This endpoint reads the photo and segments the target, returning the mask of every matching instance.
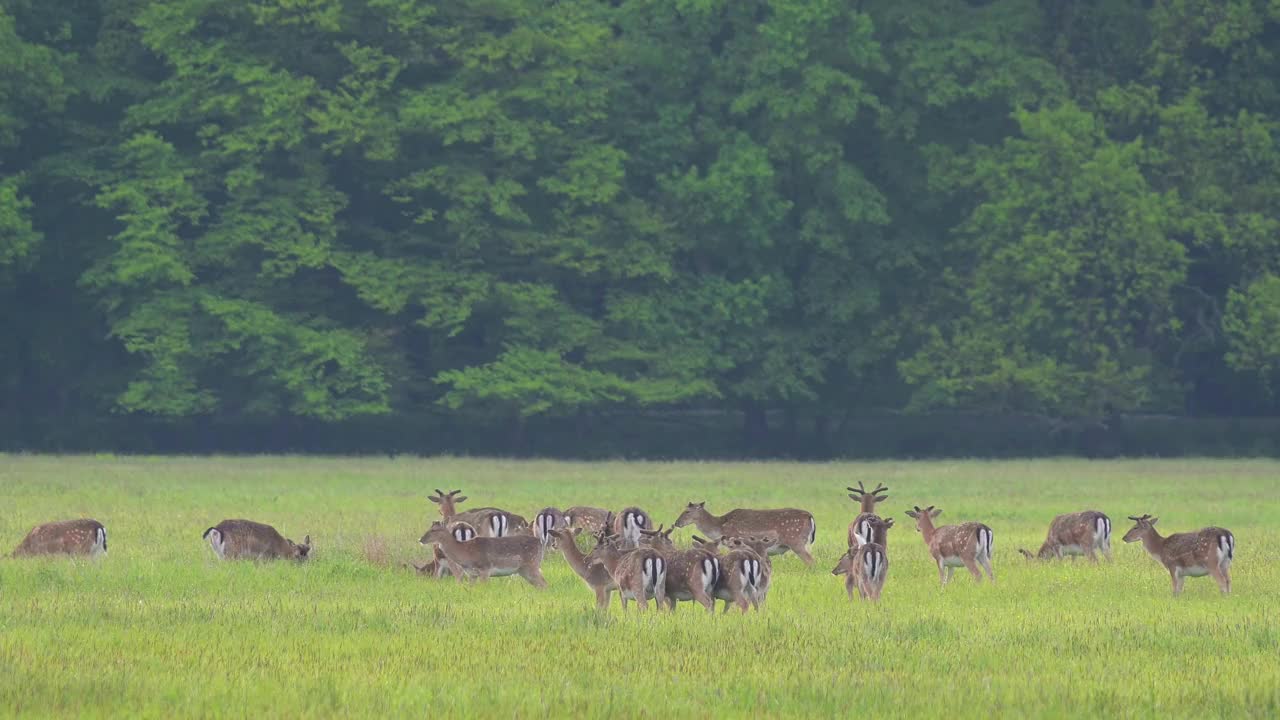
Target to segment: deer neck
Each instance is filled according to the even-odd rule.
[[[456,509],[452,500],[445,500],[440,503],[439,509],[442,517],[446,522],[457,514]]]
[[[927,515],[924,515],[920,524],[920,532],[926,544],[931,544],[933,538],[936,533],[936,528],[932,522],[932,518]]]
[[[860,513],[874,514],[875,512],[876,500],[868,496],[864,496],[861,501]]]
[[[716,540],[723,536],[722,530],[726,516],[717,516],[704,509],[698,513],[694,519],[694,523],[698,530],[712,540]]]
[[[1142,535],[1142,544],[1149,554],[1158,559],[1162,559],[1165,540],[1154,528],[1150,528]]]

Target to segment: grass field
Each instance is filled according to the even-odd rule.
[[[1075,461],[824,464],[570,463],[461,460],[257,458],[224,459],[0,456],[0,547],[6,554],[37,522],[90,515],[107,525],[110,553],[99,561],[0,560],[0,716],[233,717],[414,716],[489,717],[752,717],[946,714],[950,716],[1278,717],[1280,706],[1280,463],[1265,461]],[[426,553],[416,542],[437,510],[425,497],[436,488],[462,488],[473,506],[493,504],[530,516],[543,505],[639,505],[669,524],[688,500],[706,500],[714,513],[737,507],[797,506],[812,510],[819,524],[815,566],[807,568],[791,554],[777,559],[769,608],[762,614],[709,616],[688,603],[672,614],[623,615],[616,599],[606,617],[592,611],[593,596],[556,553],[542,565],[551,587],[540,592],[514,576],[473,587],[423,579],[399,566]],[[1155,513],[1165,534],[1213,524],[1230,528],[1237,538],[1233,595],[1223,598],[1210,578],[1189,579],[1183,597],[1172,598],[1167,573],[1137,546],[1120,543],[1130,514]],[[849,604],[840,578],[831,577],[855,509],[842,488],[859,480],[889,484],[891,499],[880,509],[899,523],[889,536],[891,570],[881,605]],[[977,585],[961,570],[945,590],[904,510],[915,504],[943,507],[942,521],[985,520],[995,531],[997,585]],[[200,536],[204,529],[229,516],[267,521],[295,540],[310,532],[315,546],[310,564],[218,563]],[[1018,545],[1036,550],[1052,515],[1092,507],[1110,514],[1114,524],[1115,562],[1031,564],[1016,553]],[[686,545],[690,528],[675,534]]]

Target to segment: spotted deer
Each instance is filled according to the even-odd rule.
[[[1147,552],[1170,572],[1174,596],[1180,595],[1186,577],[1212,576],[1223,594],[1230,594],[1231,582],[1229,571],[1234,558],[1234,535],[1228,530],[1218,527],[1207,527],[1194,532],[1172,534],[1162,538],[1154,527],[1159,519],[1148,514],[1141,516],[1128,516],[1136,525],[1126,533],[1122,540],[1127,543],[1141,541]]]
[[[545,546],[552,546],[555,542],[554,530],[568,527],[565,516],[557,507],[546,507],[535,515],[533,527],[533,534]]]
[[[651,517],[643,510],[637,507],[627,507],[613,517],[612,533],[622,539],[625,547],[634,547],[639,544],[642,532],[653,529]]]
[[[855,588],[861,598],[875,602],[879,600],[886,580],[889,563],[885,548],[878,543],[870,542],[848,550],[837,565],[832,571],[833,576],[846,575],[845,584],[849,599],[853,600]]]
[[[589,554],[583,554],[574,540],[574,535],[580,532],[580,528],[557,528],[551,532],[570,567],[596,595],[596,606],[598,610],[608,609],[612,592],[618,589],[617,585],[609,571],[601,561],[600,556],[610,549],[601,546],[609,540],[597,535],[596,546]]]
[[[442,519],[446,521],[461,521],[473,525],[481,537],[497,538],[529,532],[529,522],[521,516],[498,508],[490,507],[477,508],[459,513],[456,506],[467,500],[467,496],[459,496],[460,490],[454,490],[448,493],[436,488],[436,494],[427,498],[438,505]]]
[[[601,508],[586,506],[573,506],[564,511],[565,525],[570,528],[579,529],[592,535],[599,532],[606,524],[606,519],[613,514],[609,511]]]
[[[860,503],[860,513],[849,526],[848,533],[848,547],[856,549],[859,545],[854,536],[861,536],[866,541],[884,542],[879,539],[870,538],[870,524],[881,519],[875,512],[876,505],[888,499],[887,487],[878,483],[874,490],[867,491],[860,480],[858,488],[848,487],[850,498]]]
[[[202,536],[209,544],[220,560],[250,559],[254,560],[287,559],[301,562],[308,559],[312,546],[309,534],[300,545],[282,536],[275,528],[269,525],[242,519],[227,519],[206,530]]]
[[[446,575],[459,577],[462,572],[455,573],[439,544],[432,544],[433,559],[422,565],[412,564],[418,574],[430,576],[438,579]],[[458,542],[465,542],[475,539],[477,535],[475,528],[466,522],[455,522],[448,525],[450,531]]]
[[[753,606],[758,613],[765,605],[771,581],[771,562],[766,550],[777,542],[775,537],[746,537],[722,538],[713,542],[694,536],[694,542],[709,550],[724,548],[729,551],[719,557],[721,569],[720,577],[712,593],[715,598],[724,601],[724,613],[728,612],[732,606],[737,606],[744,614]]]
[[[436,521],[420,539],[422,545],[439,544],[448,563],[452,565],[460,583],[464,574],[474,581],[485,581],[492,577],[499,577],[517,574],[536,587],[543,588],[547,586],[540,569],[544,548],[541,542],[531,535],[515,535],[503,537],[490,537],[478,536],[468,540],[459,540],[443,522]]]
[[[604,528],[600,532],[599,559],[614,580],[620,595],[624,611],[627,609],[629,600],[637,601],[642,611],[648,611],[647,599],[655,599],[660,611],[666,603],[665,592],[666,584],[667,562],[662,553],[653,547],[641,546],[629,549],[622,546],[622,539],[611,533],[615,523],[611,512]]]
[[[1051,523],[1046,539],[1035,555],[1023,547],[1018,550],[1029,559],[1061,559],[1065,556],[1075,557],[1083,555],[1093,562],[1098,562],[1096,551],[1101,551],[1108,561],[1112,560],[1110,539],[1111,533],[1111,522],[1106,515],[1098,511],[1088,510],[1084,511],[1056,516]]]
[[[977,582],[981,582],[982,576],[979,566],[985,569],[992,583],[996,581],[991,565],[993,549],[993,532],[986,524],[975,522],[936,527],[933,521],[942,511],[931,506],[924,509],[915,506],[913,510],[905,513],[916,520],[916,528],[921,534],[939,570],[941,584],[945,585],[950,579],[955,567],[965,566]]]
[[[34,527],[11,553],[11,557],[25,557],[45,555],[84,555],[94,558],[107,554],[107,538],[105,527],[98,521],[86,518],[45,523]]]
[[[692,524],[709,539],[716,540],[722,537],[759,536],[770,536],[776,540],[776,544],[768,548],[767,555],[780,555],[790,550],[808,565],[814,564],[809,549],[816,537],[816,524],[811,513],[804,510],[790,508],[767,510],[735,509],[723,516],[716,516],[705,510],[705,502],[694,503],[690,502],[674,524],[678,528]]]
[[[667,567],[665,592],[668,608],[674,612],[679,601],[692,601],[703,605],[709,613],[714,612],[715,598],[712,594],[721,574],[721,564],[717,553],[711,547],[699,546],[683,550],[676,548],[669,538],[675,527],[664,531],[661,526],[655,530],[643,530],[640,542],[643,546],[651,547],[663,554],[668,563]]]

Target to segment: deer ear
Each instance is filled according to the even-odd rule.
[[[459,496],[454,498],[454,502],[457,503],[461,503],[467,500],[467,496]]]
[[[912,518],[918,518],[919,514],[915,511],[914,510],[910,510],[905,512],[906,515]]]
[[[877,502],[883,502],[888,500],[890,496],[886,495],[885,495],[877,497]]]
[[[884,520],[884,525],[886,528],[890,528],[894,526],[894,521],[892,518],[888,518]]]
[[[931,510],[929,514],[931,518],[936,518],[942,513],[942,509],[935,509]]]
[[[1154,526],[1158,521],[1158,517],[1151,517],[1148,521],[1150,525]]]
[[[428,498],[431,502],[436,503],[438,504],[442,502],[441,498],[440,498],[436,496],[429,496]]]
[[[311,545],[311,539],[309,535],[309,534],[304,537],[304,539],[303,544],[309,548]]]

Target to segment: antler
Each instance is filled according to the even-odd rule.
[[[1140,517],[1132,516],[1128,516],[1128,519],[1133,520],[1139,522],[1150,519],[1152,516],[1149,514],[1145,514]]]

